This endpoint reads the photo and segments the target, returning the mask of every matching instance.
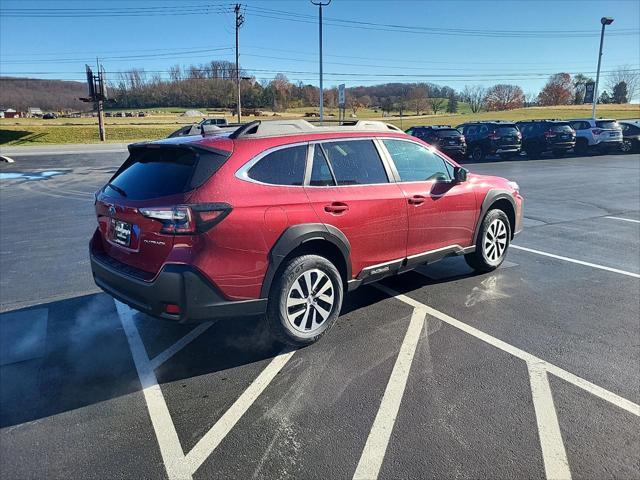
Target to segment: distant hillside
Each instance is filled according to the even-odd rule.
[[[19,111],[23,111],[30,107],[40,107],[43,111],[74,110],[85,110],[90,107],[77,99],[87,95],[86,83],[70,81],[35,79],[7,77],[0,77],[0,105],[4,108],[13,108]]]

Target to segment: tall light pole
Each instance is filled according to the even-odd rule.
[[[241,86],[239,64],[239,30],[240,26],[244,23],[244,16],[240,12],[241,8],[241,4],[236,4],[234,9],[235,15],[235,56],[236,58],[235,73],[237,104],[237,122],[241,124]]]
[[[603,44],[605,29],[606,25],[609,25],[613,23],[614,19],[610,17],[602,17],[601,22],[602,26],[598,59],[596,80],[594,88],[594,92],[592,110],[592,118],[595,119],[596,117],[596,106],[598,98],[598,86],[600,73],[602,52],[603,50]]]
[[[320,0],[317,1],[311,0],[311,3],[319,7],[319,81],[320,85],[319,86],[320,90],[319,94],[320,110],[320,124],[323,124],[324,114],[323,89],[323,57],[322,14],[322,10],[323,6],[328,6],[331,2],[331,0],[327,0],[325,4]]]

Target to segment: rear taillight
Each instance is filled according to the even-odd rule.
[[[491,140],[499,140],[501,138],[495,131],[491,133],[490,133],[488,137]]]
[[[224,203],[212,203],[208,204],[182,205],[167,207],[150,207],[140,208],[139,211],[143,216],[156,220],[162,223],[161,233],[168,234],[195,234],[202,233],[208,230],[224,219],[231,211],[231,206]]]
[[[603,131],[602,129],[596,128],[591,130],[594,135],[600,135]]]
[[[459,138],[460,142],[465,142],[466,140],[465,136],[460,136]]]
[[[556,133],[551,130],[549,130],[544,133],[544,134],[546,138],[554,138],[556,137]]]

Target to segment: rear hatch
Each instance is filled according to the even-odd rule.
[[[521,135],[518,129],[514,124],[510,126],[498,126],[494,128],[493,134],[489,137],[494,141],[497,148],[502,149],[517,149],[521,144]]]
[[[622,141],[622,131],[620,126],[616,120],[596,120],[596,128],[592,129],[592,131],[595,137],[600,139],[600,141]]]
[[[567,123],[553,123],[548,130],[544,134],[547,142],[553,146],[572,146],[575,142],[575,130]]]
[[[118,261],[148,274],[157,274],[173,247],[176,237],[180,232],[174,220],[186,210],[182,206],[188,204],[190,193],[201,185],[216,172],[228,158],[229,152],[185,144],[144,144],[130,147],[130,156],[107,184],[97,194],[95,207],[101,234],[104,254]],[[186,218],[192,214],[187,210]]]
[[[437,131],[438,143],[441,149],[445,150],[448,148],[452,148],[456,149],[465,144],[463,135],[456,129],[441,129]]]

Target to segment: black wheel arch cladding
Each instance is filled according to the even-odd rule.
[[[288,227],[277,240],[269,253],[269,262],[261,290],[261,297],[266,298],[268,295],[276,273],[282,264],[283,260],[294,250],[308,242],[320,240],[328,243],[337,248],[343,258],[346,271],[346,282],[351,278],[350,244],[344,233],[337,228],[331,225],[318,223],[309,223]]]

